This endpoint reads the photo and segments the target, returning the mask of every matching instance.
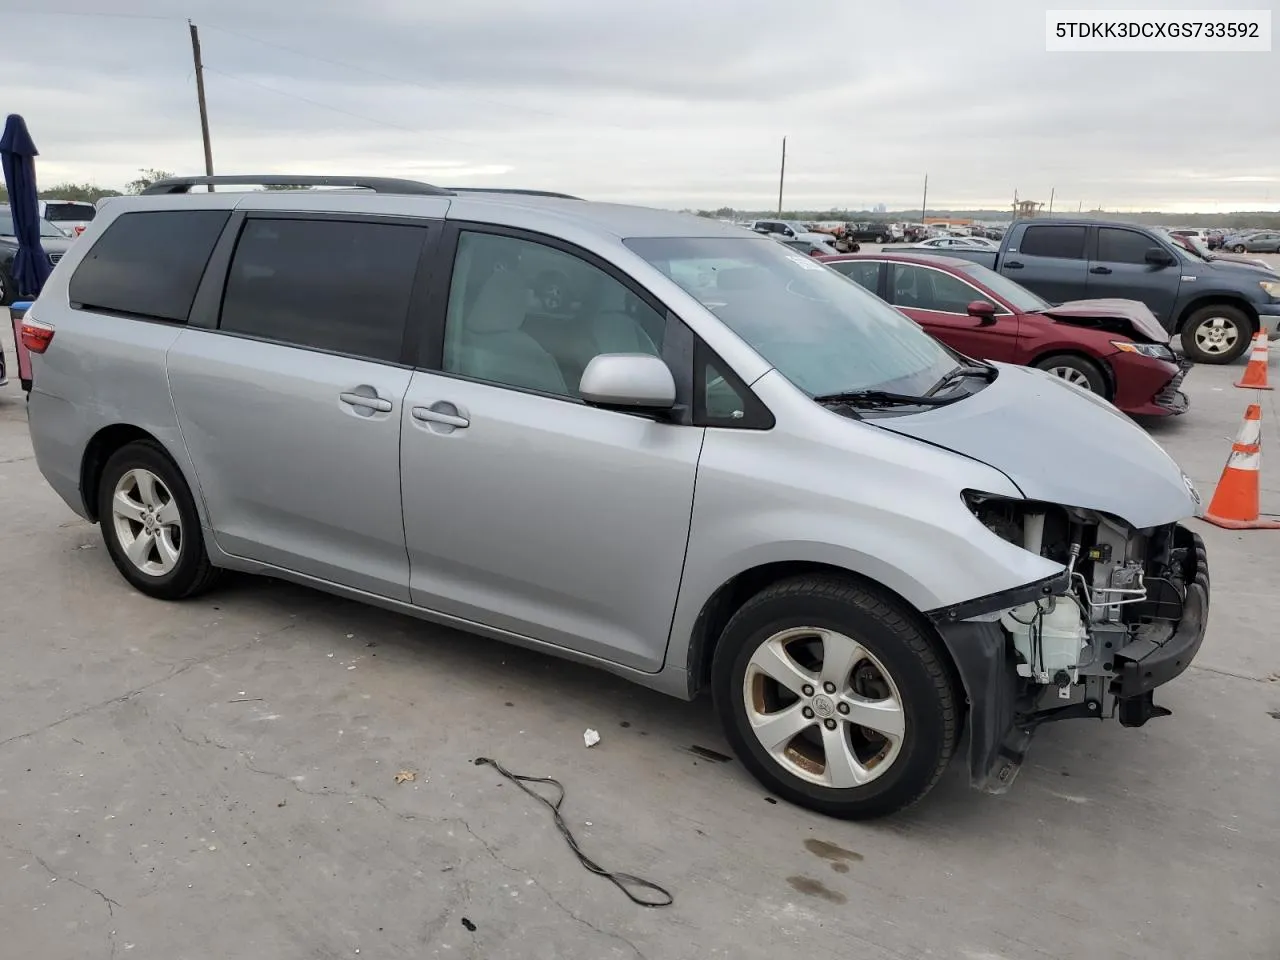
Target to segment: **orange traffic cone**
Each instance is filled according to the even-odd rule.
[[[1242,427],[1233,445],[1227,462],[1208,509],[1202,519],[1221,527],[1231,529],[1280,529],[1280,522],[1260,518],[1261,411],[1259,404],[1249,404]]]
[[[1264,330],[1255,335],[1249,359],[1242,380],[1236,383],[1235,387],[1268,390],[1274,389],[1268,383],[1268,335]]]

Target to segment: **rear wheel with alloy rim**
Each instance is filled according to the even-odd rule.
[[[779,582],[753,597],[732,617],[715,649],[713,683],[717,709],[732,747],[749,771],[770,790],[793,803],[833,816],[857,820],[889,814],[918,801],[937,781],[954,750],[958,726],[957,706],[948,673],[932,639],[899,602],[870,586],[834,575],[807,575]]]
[[[1224,304],[1212,304],[1194,311],[1187,320],[1180,335],[1184,354],[1194,362],[1210,364],[1226,364],[1234,361],[1247,350],[1255,328],[1250,317],[1237,307]]]
[[[220,572],[210,564],[203,540],[198,515],[190,490],[178,469],[159,446],[150,441],[136,441],[121,448],[108,459],[99,483],[99,517],[107,550],[120,573],[138,590],[157,599],[175,600],[191,596],[210,587]]]
[[[1047,357],[1035,363],[1036,367],[1077,386],[1104,397],[1108,396],[1107,380],[1101,369],[1094,363],[1086,358],[1068,354],[1061,354]]]

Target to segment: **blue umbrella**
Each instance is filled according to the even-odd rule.
[[[8,116],[3,133],[0,137],[0,158],[18,247],[12,267],[12,275],[19,294],[30,297],[38,296],[52,269],[51,263],[40,242],[40,218],[34,159],[38,154],[22,116],[13,114]]]

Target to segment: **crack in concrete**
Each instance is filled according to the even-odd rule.
[[[476,832],[465,818],[453,817],[418,816],[399,812],[388,805],[382,797],[365,793],[324,789],[308,789],[288,775],[255,766],[243,752],[235,750],[244,768],[256,774],[273,778],[287,784],[296,791],[307,796],[369,801],[400,820],[441,825],[457,824],[480,844],[486,854],[502,867],[527,879],[561,912],[575,922],[606,938],[614,940],[628,947],[639,960],[647,960],[646,955],[630,940],[622,935],[602,928],[574,912],[547,889],[537,877],[503,859],[492,845]],[[196,746],[212,746],[226,751],[232,748],[202,734],[200,740],[190,736],[175,722],[173,726],[184,741]],[[469,893],[463,901],[470,901]]]
[[[255,638],[247,642],[205,657],[189,660],[159,678],[124,693],[85,707],[38,727],[12,736],[0,741],[0,748],[45,732],[71,721],[116,704],[126,702],[155,687],[165,683],[197,667],[252,647],[263,640],[295,628],[297,623],[289,623],[279,629]]]
[[[14,846],[6,842],[0,841],[5,848],[33,859],[53,880],[68,883],[101,899],[108,911],[108,921],[114,919],[114,909],[118,907],[123,909],[121,904],[98,888],[85,883],[72,876],[59,873],[43,858],[31,850]],[[108,929],[107,935],[110,948],[110,960],[116,957],[118,947],[115,929]]]

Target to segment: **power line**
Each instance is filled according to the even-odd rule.
[[[300,57],[331,65],[398,83],[416,87],[429,92],[439,92],[440,88],[414,79],[395,75],[350,62],[339,60],[294,47],[267,40],[225,27],[210,25],[210,29],[293,54]],[[465,95],[472,99],[513,111],[539,114],[552,118],[579,122],[581,118],[574,118],[564,114],[524,105],[517,105],[469,93]],[[635,132],[631,129],[619,125],[592,121],[592,126],[605,126]]]
[[[281,96],[301,101],[317,107],[380,126],[477,150],[484,149],[475,144],[433,134],[341,108],[336,106],[238,75],[232,74],[210,66],[206,63],[203,70],[235,81],[257,87]]]

